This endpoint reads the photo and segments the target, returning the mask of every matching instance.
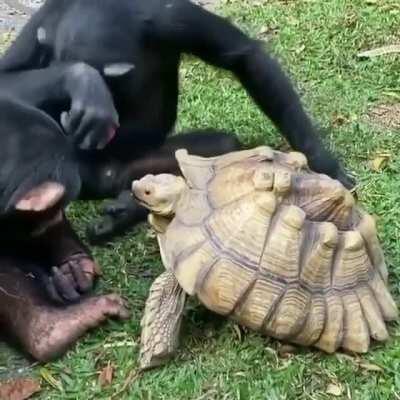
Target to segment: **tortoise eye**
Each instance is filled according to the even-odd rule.
[[[151,192],[150,190],[145,190],[145,195],[148,196],[152,193]]]

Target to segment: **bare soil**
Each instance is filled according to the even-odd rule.
[[[395,103],[393,104],[382,104],[375,107],[369,111],[368,115],[368,119],[373,123],[386,128],[393,129],[400,129],[400,103]]]

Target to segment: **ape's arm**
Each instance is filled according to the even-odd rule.
[[[63,126],[67,133],[74,138],[74,143],[82,149],[90,149],[103,148],[111,139],[118,124],[118,115],[115,109],[112,97],[101,75],[93,68],[83,63],[59,64],[43,69],[38,69],[0,74],[0,85],[2,92],[10,95],[38,108],[55,117],[56,109],[69,110],[62,119]]]
[[[38,36],[38,29],[53,8],[54,0],[48,0],[30,19],[26,25],[25,25],[16,39],[1,58],[0,61],[0,72],[7,72],[38,68],[43,65],[46,49],[39,43]]]
[[[338,163],[323,146],[310,120],[302,107],[299,97],[277,62],[266,53],[258,42],[250,38],[226,20],[203,9],[185,0],[171,0],[160,2],[162,6],[152,13],[145,21],[147,35],[180,52],[189,52],[216,66],[227,69],[233,72],[256,102],[270,118],[288,140],[293,148],[306,154],[311,167],[316,171],[326,173],[343,181],[348,185],[352,184],[341,170]]]

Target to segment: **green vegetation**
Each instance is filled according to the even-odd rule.
[[[392,339],[386,344],[374,346],[371,352],[363,358],[341,354],[330,356],[306,348],[291,355],[282,355],[280,342],[236,329],[235,325],[211,314],[192,301],[187,308],[182,343],[177,357],[165,367],[141,376],[136,375],[141,314],[149,285],[162,269],[156,241],[146,225],[137,228],[124,238],[94,249],[94,254],[103,267],[104,277],[98,289],[99,293],[114,291],[128,297],[134,318],[125,323],[113,322],[88,335],[60,361],[46,365],[46,370],[60,385],[53,387],[44,381],[39,399],[110,399],[114,394],[116,399],[325,399],[333,398],[354,399],[400,399],[400,328],[398,324],[391,324]],[[378,216],[378,225],[390,269],[391,287],[396,299],[400,299],[400,180],[400,140],[398,130],[388,128],[367,116],[378,105],[400,103],[400,55],[387,55],[365,60],[357,58],[357,52],[400,41],[400,6],[396,0],[281,0],[230,0],[218,10],[254,36],[267,41],[267,45],[279,58],[296,83],[311,114],[329,132],[325,138],[335,152],[341,155],[345,165],[354,172],[359,183],[359,197],[369,211]],[[182,68],[182,88],[179,129],[195,127],[216,127],[234,131],[249,145],[270,144],[276,147],[286,146],[273,127],[250,100],[237,82],[224,72],[206,66],[198,60],[186,59]],[[81,232],[88,222],[95,217],[98,204],[76,203],[68,210]],[[98,372],[110,362],[116,371],[111,385],[102,389],[98,383]],[[389,152],[390,158],[384,171],[374,172],[369,162],[382,152]],[[35,367],[29,372],[40,376],[40,367]]]

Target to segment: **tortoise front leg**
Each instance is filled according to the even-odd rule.
[[[172,357],[176,350],[178,343],[180,327],[186,298],[186,294],[182,289],[172,272],[166,271],[157,278],[151,286],[149,295],[145,306],[144,315],[141,322],[142,331],[141,336],[141,346],[139,360],[139,365],[141,370],[149,369],[158,366],[162,364]]]

